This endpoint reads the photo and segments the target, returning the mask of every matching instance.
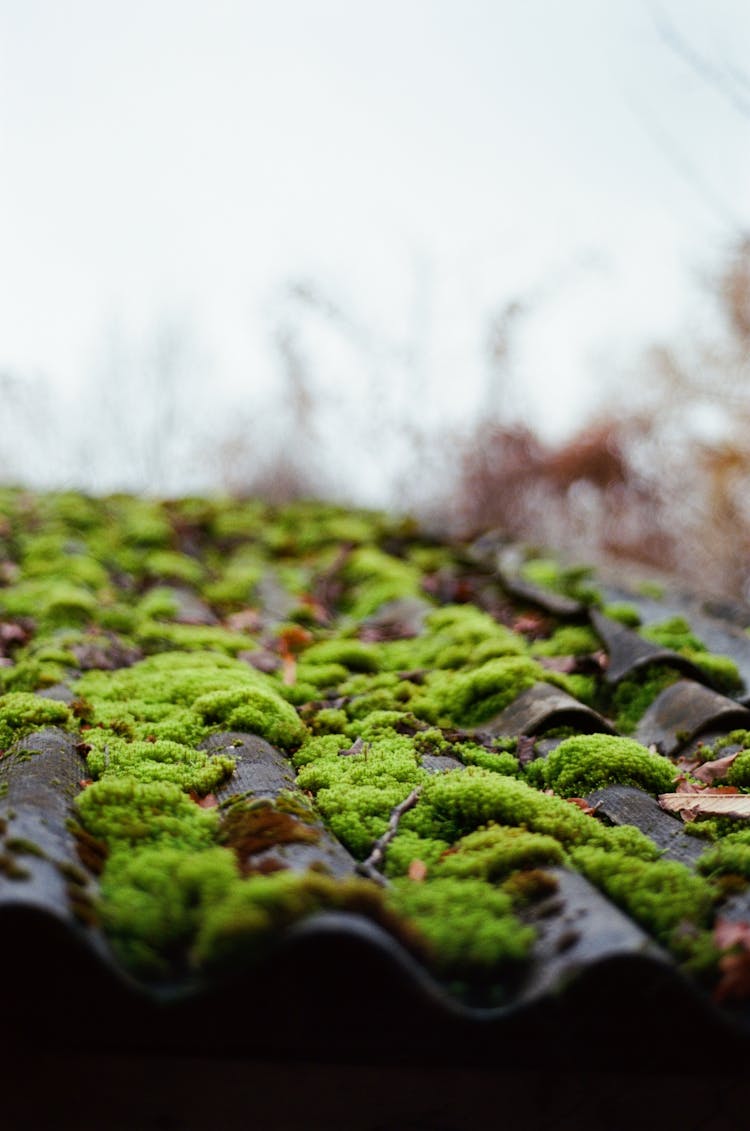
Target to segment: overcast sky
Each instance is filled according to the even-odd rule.
[[[483,394],[487,326],[492,315],[519,296],[530,312],[519,339],[517,361],[526,399],[551,435],[568,430],[610,370],[655,336],[670,336],[695,315],[694,281],[750,221],[750,120],[666,44],[658,20],[666,21],[720,70],[724,84],[750,103],[750,91],[731,78],[750,56],[750,6],[743,0],[372,0],[0,0],[0,369],[24,378],[38,372],[68,391],[106,378],[108,349],[134,358],[165,324],[189,336],[192,365],[216,404],[252,403],[272,391],[279,371],[272,344],[274,327],[301,311],[308,359],[329,396],[353,396],[372,376],[408,388],[435,417],[470,412]],[[290,307],[283,288],[303,279],[340,314]]]

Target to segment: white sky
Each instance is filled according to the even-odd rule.
[[[734,231],[750,225],[750,123],[663,43],[654,18],[661,10],[697,49],[723,67],[742,67],[750,56],[750,4],[739,0],[457,0],[0,0],[0,369],[25,379],[37,372],[68,392],[113,379],[106,359],[115,339],[123,356],[142,357],[161,325],[172,324],[189,339],[193,379],[209,391],[212,410],[240,411],[273,392],[279,368],[271,343],[274,326],[292,310],[281,295],[288,281],[309,280],[355,327],[344,335],[328,317],[301,312],[304,352],[331,403],[359,398],[376,378],[392,411],[408,398],[437,421],[473,412],[482,396],[488,320],[517,295],[532,306],[517,347],[525,400],[550,436],[563,434],[602,388],[605,368],[591,359],[612,358],[612,369],[647,340],[676,332],[690,318],[696,270],[714,263]],[[678,162],[688,161],[703,189],[680,174]]]

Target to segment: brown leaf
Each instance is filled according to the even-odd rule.
[[[415,859],[410,862],[408,870],[408,877],[412,880],[418,882],[424,881],[427,875],[427,867],[424,862],[418,859]]]
[[[741,795],[725,789],[706,789],[694,794],[678,793],[662,794],[658,800],[660,806],[666,811],[679,813],[685,819],[694,819],[699,816],[714,816],[735,819],[750,819],[750,795]]]
[[[738,946],[750,952],[750,923],[741,921],[738,922],[723,918],[717,918],[713,932],[714,943],[720,950],[727,950]]]
[[[677,783],[675,792],[682,794],[694,794],[703,792],[704,787],[696,784],[683,776],[679,776],[676,780]]]
[[[693,776],[699,780],[705,782],[710,785],[715,781],[725,777],[727,771],[736,759],[741,751],[736,751],[721,758],[705,762],[698,768],[693,771]]]
[[[719,1003],[729,1000],[746,1000],[750,995],[750,953],[743,951],[739,953],[726,955],[719,960],[719,966],[722,976],[714,991],[714,1000]]]
[[[570,803],[576,805],[583,812],[587,815],[591,816],[595,815],[601,803],[600,802],[593,806],[588,803],[584,798],[578,797],[571,797],[566,799]]]

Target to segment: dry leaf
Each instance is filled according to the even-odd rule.
[[[699,816],[714,816],[735,819],[750,819],[750,796],[731,792],[727,788],[711,790],[705,789],[695,794],[683,793],[662,794],[659,798],[659,805],[668,812],[678,812],[685,819],[691,820]]]
[[[750,952],[750,923],[740,921],[738,922],[723,918],[718,918],[714,927],[713,934],[714,943],[720,950],[727,950],[738,946]]]
[[[736,759],[741,751],[736,751],[721,758],[705,762],[698,768],[693,771],[693,776],[699,780],[710,785],[715,781],[725,777],[727,771]]]
[[[719,966],[722,976],[714,991],[714,1000],[719,1003],[729,1000],[747,1000],[750,995],[750,953],[743,951],[739,953],[726,955],[719,960]]]
[[[591,816],[595,815],[601,803],[600,802],[593,806],[588,803],[584,798],[578,797],[571,797],[566,799],[570,803],[576,805],[583,812],[587,815]]]
[[[410,863],[408,869],[408,875],[409,879],[418,882],[425,880],[427,873],[427,867],[424,862],[418,859],[413,859]]]

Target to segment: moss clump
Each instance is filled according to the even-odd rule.
[[[533,558],[524,563],[520,571],[523,579],[541,588],[569,597],[587,604],[600,603],[601,599],[599,592],[591,583],[593,567],[585,565],[565,566],[556,560],[548,558]]]
[[[208,724],[221,724],[227,728],[259,734],[273,744],[286,749],[294,749],[302,744],[307,735],[307,730],[294,709],[271,688],[259,685],[225,691],[215,691],[199,697],[193,705],[194,711]]]
[[[421,836],[445,840],[452,844],[468,834],[491,823],[504,826],[519,827],[555,838],[565,848],[580,844],[591,844],[598,847],[616,849],[650,861],[660,854],[654,843],[633,827],[608,828],[561,798],[547,795],[521,781],[473,767],[428,778],[424,784],[418,805],[402,818],[400,828],[412,830]]]
[[[548,639],[535,642],[532,646],[531,655],[550,657],[573,655],[584,655],[596,652],[601,648],[601,643],[591,628],[581,625],[564,625],[557,629]]]
[[[124,963],[145,977],[165,976],[186,967],[189,948],[211,908],[227,896],[238,876],[233,854],[225,848],[210,848],[201,852],[186,852],[171,845],[138,851],[133,855],[120,855],[108,863],[101,881],[100,915],[117,954]]]
[[[430,721],[447,720],[463,726],[477,725],[500,713],[523,691],[548,678],[548,674],[530,658],[516,656],[491,660],[472,671],[454,674],[435,672],[427,679],[425,692],[414,696],[411,707],[415,714]]]
[[[349,589],[349,594],[346,601],[347,610],[355,620],[362,619],[373,613],[382,605],[397,598],[417,596],[421,593],[421,573],[417,568],[373,546],[362,546],[351,553],[342,572]]]
[[[694,634],[688,621],[684,617],[676,616],[659,623],[642,628],[641,636],[663,647],[677,652],[689,659],[702,669],[717,689],[728,694],[742,689],[743,682],[736,664],[730,657],[710,653],[704,643]]]
[[[513,904],[510,897],[479,879],[444,877],[425,883],[417,883],[407,879],[396,879],[387,895],[389,905],[417,927],[434,949],[434,964],[440,972],[453,976],[469,975],[475,978],[483,974],[495,976],[502,967],[523,962],[528,956],[536,935],[531,927],[523,925],[513,913]]]
[[[306,664],[338,665],[349,671],[362,672],[375,672],[379,670],[380,661],[377,649],[373,646],[356,640],[343,639],[338,641],[334,640],[320,642],[309,647],[304,654]]]
[[[544,759],[532,762],[527,772],[534,781],[554,790],[561,797],[584,796],[596,789],[615,784],[635,786],[654,794],[668,792],[672,785],[675,774],[674,766],[665,758],[650,751],[631,739],[598,734],[571,737],[566,739]]]
[[[641,616],[636,606],[626,602],[614,602],[604,606],[603,611],[604,615],[627,627],[638,628],[641,623]]]
[[[321,754],[308,761],[300,771],[297,781],[298,786],[315,794],[317,808],[335,834],[357,858],[362,858],[367,855],[374,841],[385,832],[392,809],[402,801],[414,787],[424,781],[428,775],[421,767],[412,742],[408,737],[392,735],[367,742],[358,754],[341,754],[341,740],[332,735],[330,743],[323,739],[313,740]],[[312,743],[303,748],[303,756],[309,757]]]
[[[735,875],[750,879],[750,829],[727,834],[719,841],[711,846],[699,859],[696,866],[699,872],[707,876]]]
[[[140,782],[130,776],[95,781],[76,798],[76,811],[85,829],[90,835],[103,841],[112,853],[147,845],[162,845],[189,850],[206,847],[212,843],[217,829],[216,811],[200,809],[176,784],[164,781]]]
[[[545,865],[562,864],[566,857],[560,844],[554,837],[530,832],[522,828],[489,825],[462,838],[436,863],[435,874],[440,876],[475,877],[491,882],[500,881],[518,869],[530,869]]]
[[[616,688],[612,697],[612,708],[616,728],[627,735],[635,731],[642,716],[659,694],[680,679],[682,675],[674,669],[660,664],[653,664],[645,667],[620,681]]]
[[[17,691],[0,696],[0,750],[4,750],[25,736],[47,726],[68,726],[72,721],[71,712],[65,704],[26,692]]]
[[[608,852],[589,846],[574,849],[571,855],[574,865],[590,880],[598,886],[616,903],[623,908],[665,945],[678,944],[674,934],[686,924],[698,927],[706,927],[710,920],[716,895],[706,880],[693,874],[685,865],[671,861],[647,862],[615,852]]]
[[[214,789],[234,771],[235,763],[232,758],[219,754],[213,756],[178,742],[166,740],[128,742],[111,736],[107,743],[98,749],[92,749],[87,758],[88,769],[97,778],[114,778],[127,777],[139,782],[172,782],[185,791],[192,791],[202,795]]]

